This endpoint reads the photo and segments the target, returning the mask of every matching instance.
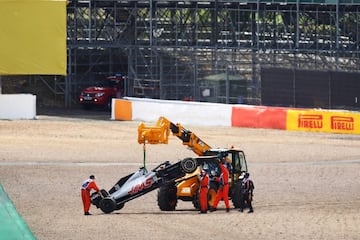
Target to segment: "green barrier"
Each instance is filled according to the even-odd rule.
[[[0,183],[0,240],[31,240],[35,239],[34,235],[33,235],[20,215],[17,211],[12,202],[7,195],[3,189],[2,185]]]

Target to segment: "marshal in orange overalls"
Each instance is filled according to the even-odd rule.
[[[84,215],[91,215],[89,212],[91,201],[90,194],[91,190],[96,190],[94,191],[99,192],[99,189],[94,180],[95,178],[92,174],[89,179],[85,180],[82,185],[81,192],[82,199],[84,211]]]
[[[206,171],[204,170],[202,170],[200,182],[199,198],[200,208],[200,213],[206,213],[208,209],[208,195],[209,181],[209,177]]]
[[[229,187],[228,182],[229,176],[229,172],[224,163],[220,163],[222,164],[219,164],[221,169],[220,183],[216,198],[212,209],[215,210],[216,210],[218,204],[221,199],[223,199],[225,203],[227,213],[230,209],[230,206],[228,196]]]

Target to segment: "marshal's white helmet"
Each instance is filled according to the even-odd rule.
[[[244,179],[245,175],[244,171],[243,173],[240,174],[239,178],[240,180]]]

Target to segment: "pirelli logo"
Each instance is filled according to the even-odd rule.
[[[354,119],[353,117],[337,116],[331,116],[331,129],[338,130],[346,130],[350,131],[354,130]]]
[[[314,114],[299,114],[298,119],[298,128],[304,128],[319,129],[323,128],[323,117],[322,115]]]
[[[289,109],[287,113],[286,124],[286,130],[296,130],[316,132],[331,132],[335,133],[356,134],[360,134],[360,114],[356,113],[336,111],[316,110],[297,110]]]

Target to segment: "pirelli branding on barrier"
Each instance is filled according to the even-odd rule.
[[[312,114],[299,114],[298,119],[298,128],[304,128],[319,129],[323,128],[323,117],[322,115]]]
[[[336,130],[354,131],[355,129],[355,122],[354,117],[336,116],[331,116],[331,129]]]
[[[288,110],[287,112],[286,129],[289,130],[314,131],[325,132],[343,133],[356,134],[360,134],[360,114],[356,113],[336,112],[320,111],[292,110]]]

